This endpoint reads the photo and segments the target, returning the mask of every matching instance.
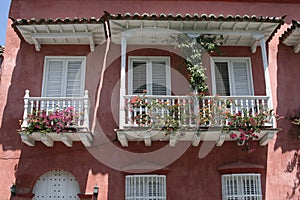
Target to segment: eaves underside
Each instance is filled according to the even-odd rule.
[[[143,34],[135,35],[131,38],[144,36],[151,38],[148,42],[152,42],[153,38],[160,38],[160,35],[166,35],[156,30],[169,31],[176,31],[180,33],[195,34],[226,35],[225,39],[224,46],[255,46],[257,42],[256,36],[264,37],[266,41],[270,40],[275,33],[284,21],[285,16],[281,17],[274,17],[250,16],[246,15],[242,16],[238,15],[233,16],[198,14],[187,14],[183,15],[179,14],[146,14],[148,13],[140,14],[136,13],[132,14],[128,13],[122,14],[111,14],[105,11],[103,17],[97,18],[93,17],[89,18],[80,18],[34,19],[13,19],[12,26],[20,37],[30,44],[34,44],[39,51],[42,44],[83,44],[90,45],[91,51],[93,51],[95,46],[105,42],[107,37],[108,32],[104,23],[109,22],[109,36],[112,36],[112,41],[116,43],[120,43],[120,35],[125,32],[138,32]],[[140,41],[132,39],[133,44]],[[150,36],[144,33],[150,31]],[[143,37],[143,41],[146,41]]]

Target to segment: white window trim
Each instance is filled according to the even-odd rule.
[[[125,178],[125,200],[140,199],[157,199],[166,200],[167,198],[167,196],[166,191],[167,193],[166,184],[166,176],[164,175],[158,175],[154,174],[148,175],[150,174],[146,175],[127,175]],[[147,189],[147,185],[143,185],[143,188],[136,188],[135,185],[131,185],[129,186],[134,188],[128,188],[129,184],[127,181],[131,180],[132,178],[135,184],[136,179],[145,179],[145,180],[147,184],[150,179],[163,179],[163,183],[159,183],[161,188],[162,194],[159,196],[149,196],[141,195],[141,191],[142,192],[146,193],[150,191],[144,191]],[[140,195],[136,196],[136,194],[137,193]],[[134,194],[131,193],[133,192]]]
[[[133,87],[132,89],[133,83],[133,64],[132,66],[133,61],[146,61],[147,63],[147,67],[145,68],[149,68],[150,71],[147,71],[147,75],[146,73],[147,79],[147,86],[149,83],[150,87],[151,87],[150,81],[152,80],[152,72],[151,70],[152,68],[148,66],[150,61],[159,61],[161,60],[166,61],[166,83],[167,91],[166,95],[171,95],[171,82],[170,57],[166,56],[129,56],[128,59],[128,94],[131,95],[133,94]],[[147,90],[147,95],[152,95],[148,92],[151,92]]]
[[[244,197],[253,197],[253,199],[261,200],[262,199],[261,180],[261,175],[257,173],[245,173],[243,174],[224,174],[221,176],[222,186],[222,199],[225,200],[229,200],[234,198],[244,199]],[[230,195],[227,193],[227,188],[229,187],[227,184],[227,180],[238,180],[242,181],[246,180],[250,180],[250,177],[254,182],[255,180],[256,192],[258,193],[254,194],[242,194],[243,185],[237,185],[237,190],[238,194],[234,194]],[[241,181],[240,184],[242,184]]]
[[[44,63],[43,79],[42,88],[42,96],[45,97],[46,95],[46,86],[48,81],[47,74],[49,65],[48,64],[49,60],[54,61],[59,61],[66,60],[68,61],[73,60],[78,61],[78,60],[82,61],[82,72],[81,77],[82,75],[81,83],[80,88],[81,86],[81,95],[79,96],[83,96],[84,94],[85,77],[86,63],[86,56],[45,56]],[[66,75],[66,73],[68,72],[64,71],[64,75]],[[64,70],[66,70],[65,68]]]
[[[216,87],[215,68],[215,62],[222,62],[233,63],[231,62],[238,61],[242,61],[240,60],[246,61],[248,66],[246,67],[248,68],[249,80],[250,89],[249,93],[254,95],[254,87],[253,80],[252,69],[251,58],[247,57],[212,57],[210,58],[211,68],[211,73],[212,89],[212,93],[213,95],[217,95],[216,92]],[[228,67],[228,72],[230,84],[230,94],[233,94],[236,92],[234,91],[232,85],[234,84],[232,67],[231,67],[232,65],[230,63],[230,67]],[[232,96],[234,95],[230,95]],[[251,94],[250,96],[252,96]]]

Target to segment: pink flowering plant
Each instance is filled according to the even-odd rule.
[[[198,127],[215,127],[220,128],[229,135],[232,140],[236,141],[245,150],[249,152],[254,151],[254,143],[259,137],[260,132],[269,125],[273,115],[273,110],[262,106],[243,109],[231,99],[225,98],[221,98],[220,96],[210,97],[206,97],[203,95],[196,96],[193,98],[199,98],[199,108],[197,113],[195,113],[191,110],[189,101],[180,100],[175,98],[171,100],[166,100],[152,99],[144,95],[139,95],[131,98],[127,103],[127,116],[131,116],[126,120],[130,123],[137,126],[158,129],[164,131],[168,134],[173,133],[184,127],[182,126],[189,123],[193,123]],[[233,110],[240,110],[234,113]]]
[[[60,110],[58,109],[54,111],[49,111],[48,113],[44,110],[34,110],[32,114],[28,114],[27,118],[28,126],[26,127],[22,127],[23,131],[30,133],[38,131],[39,132],[45,133],[54,132],[58,133],[65,132],[67,128],[72,128],[74,121],[78,120],[79,114],[75,112],[74,107],[67,107],[66,109]]]
[[[163,130],[168,134],[172,132],[177,131],[180,127],[183,116],[182,112],[179,117],[180,110],[181,112],[184,106],[184,105],[180,103],[176,103],[179,101],[175,99],[175,103],[170,104],[170,102],[160,100],[156,100],[150,99],[144,95],[137,95],[130,99],[127,103],[129,108],[127,112],[131,112],[131,119],[127,119],[132,123],[142,127],[146,127]]]
[[[244,110],[238,112],[233,114],[229,113],[227,115],[228,119],[226,124],[223,128],[223,130],[228,132],[230,134],[230,138],[233,139],[237,139],[238,143],[238,144],[243,145],[243,149],[249,151],[247,152],[252,152],[255,150],[253,146],[253,141],[259,137],[259,133],[260,133],[265,124],[269,123],[272,116],[272,114],[273,110],[267,110],[269,109],[261,110],[260,112],[253,114],[244,109]]]
[[[149,101],[145,95],[144,93],[142,96],[138,95],[133,97],[129,102],[127,102],[129,105],[129,112],[130,112],[134,113],[131,119],[130,120],[135,123],[142,126],[145,125],[150,124],[151,120],[148,112],[146,112],[151,106],[149,103]]]

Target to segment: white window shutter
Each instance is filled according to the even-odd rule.
[[[51,97],[58,97],[63,96],[63,87],[64,67],[64,61],[60,60],[51,60],[47,62],[48,66],[46,68],[46,79],[44,96]]]
[[[83,95],[82,80],[82,70],[83,72],[82,63],[83,65],[82,61],[68,61],[67,68],[66,87],[66,97],[78,97]]]
[[[241,96],[248,95],[253,95],[251,83],[250,78],[249,69],[247,65],[247,62],[243,61],[234,61],[232,62],[232,66],[233,82],[232,80],[233,86],[233,95]]]
[[[229,72],[228,66],[228,62],[215,62],[215,72],[216,90],[216,94],[220,95],[221,96],[230,96],[230,86],[229,77],[228,70]]]
[[[74,57],[75,58],[63,57],[46,57],[44,77],[43,84],[43,96],[52,97],[78,97],[83,96],[84,90],[84,78],[85,73],[84,64],[84,58]]]
[[[144,93],[145,90],[147,90],[147,62],[145,61],[133,61],[132,76],[132,93],[135,94],[140,94]]]
[[[166,66],[167,66],[165,61],[152,61],[152,79],[151,83],[152,89],[152,95],[167,95],[167,75],[166,70],[167,72]]]

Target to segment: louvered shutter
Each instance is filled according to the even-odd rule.
[[[242,96],[245,95],[253,95],[252,90],[251,82],[250,80],[249,69],[246,61],[233,61],[232,63],[232,67],[233,81],[232,79],[233,87],[233,93],[232,95]]]
[[[45,88],[44,96],[51,97],[58,97],[63,96],[63,90],[64,66],[64,61],[60,60],[55,60],[51,61],[52,60],[48,61],[46,69],[46,82],[45,84],[44,82]]]
[[[230,88],[229,75],[228,71],[229,71],[228,67],[228,63],[226,62],[215,62],[215,72],[216,90],[216,94],[220,95],[221,96],[230,96]]]
[[[78,97],[83,95],[82,80],[82,69],[83,71],[82,64],[83,64],[82,61],[68,61],[67,67],[66,88],[66,96],[69,97]]]
[[[147,90],[147,62],[145,61],[133,61],[132,66],[133,66],[132,73],[132,88],[133,94],[140,94],[144,93],[145,90]]]
[[[167,81],[166,66],[166,62],[164,61],[152,61],[152,78],[151,82],[152,90],[152,95],[167,95]]]

